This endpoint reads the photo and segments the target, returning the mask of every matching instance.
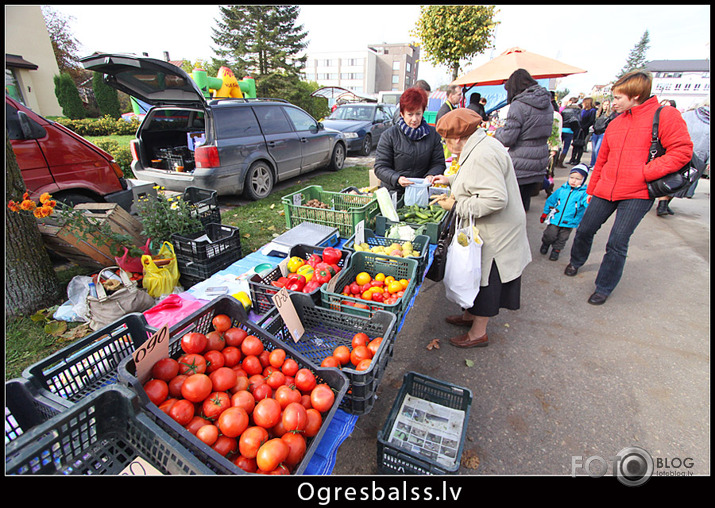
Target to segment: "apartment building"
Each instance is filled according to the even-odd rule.
[[[709,88],[710,84],[710,69],[709,60],[654,60],[647,63],[646,68],[653,76],[652,93],[658,96],[659,100],[671,99],[675,101],[677,109],[684,111],[700,103],[710,96]]]
[[[308,54],[304,74],[304,79],[317,82],[322,86],[339,86],[360,94],[375,96],[381,91],[403,91],[413,85],[417,78],[418,70],[419,48],[410,44],[373,44],[363,50],[353,51],[317,52]]]

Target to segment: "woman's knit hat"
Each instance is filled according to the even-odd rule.
[[[448,139],[466,138],[475,132],[483,120],[480,115],[471,109],[465,108],[459,108],[451,111],[442,116],[438,121],[435,127],[437,131],[443,138]]]

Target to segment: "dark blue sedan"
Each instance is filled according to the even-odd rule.
[[[356,151],[363,155],[368,155],[377,144],[382,133],[393,125],[391,109],[388,104],[366,103],[348,103],[339,106],[333,113],[322,122],[325,127],[342,132],[347,143],[348,151]]]

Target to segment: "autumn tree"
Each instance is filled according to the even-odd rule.
[[[5,256],[5,316],[9,318],[32,314],[38,310],[57,304],[62,299],[62,289],[44,244],[35,218],[31,213],[10,211],[6,209]],[[25,185],[8,136],[6,135],[6,204],[13,200],[20,203],[25,191]]]
[[[410,34],[419,39],[421,47],[424,52],[423,59],[436,65],[443,65],[449,67],[452,72],[452,80],[457,79],[462,61],[478,55],[491,48],[496,26],[500,22],[494,21],[494,15],[498,12],[494,6],[478,5],[429,5],[420,7],[420,15],[415,28]]]
[[[301,25],[297,25],[297,20],[300,10],[299,6],[261,5],[231,5],[219,6],[220,18],[217,22],[218,28],[212,28],[212,40],[219,46],[214,49],[220,60],[226,62],[235,75],[253,74],[257,81],[263,76],[277,72],[284,73],[290,76],[297,76],[305,63],[306,57],[298,55],[308,46],[304,39],[308,36]]]
[[[616,80],[631,71],[644,69],[647,61],[646,58],[646,53],[649,47],[649,32],[647,29],[641,37],[638,43],[631,49],[625,65],[617,75]]]
[[[77,84],[84,77],[77,53],[80,45],[78,40],[74,37],[71,22],[75,19],[71,16],[67,17],[48,6],[42,6],[42,12],[60,73],[68,73]]]

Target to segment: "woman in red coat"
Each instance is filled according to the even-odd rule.
[[[677,109],[670,107],[663,108],[660,115],[659,138],[666,151],[664,155],[648,162],[653,117],[660,104],[656,96],[650,96],[652,79],[648,72],[634,71],[623,76],[614,84],[612,107],[619,114],[608,126],[586,191],[592,198],[575,235],[569,263],[564,272],[567,276],[574,276],[588,258],[595,234],[615,211],[616,214],[596,280],[596,289],[587,302],[596,305],[603,304],[619,282],[625,264],[630,237],[642,219],[652,206],[654,201],[649,195],[646,182],[655,180],[684,166],[692,157],[693,146],[685,123]]]

